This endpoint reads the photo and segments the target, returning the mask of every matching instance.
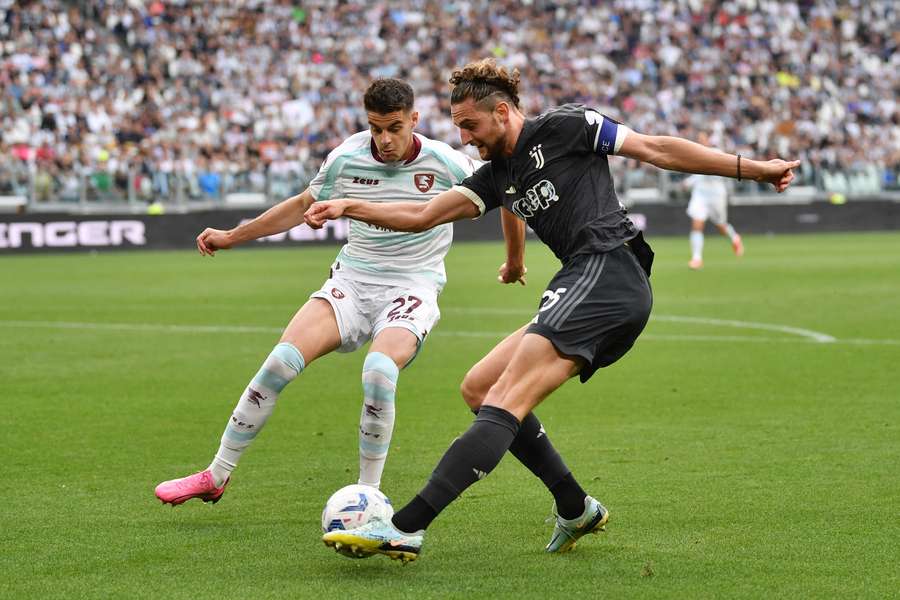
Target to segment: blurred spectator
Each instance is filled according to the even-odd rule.
[[[415,87],[423,134],[459,145],[449,114],[447,77],[453,67],[489,54],[523,71],[523,107],[532,114],[549,105],[576,102],[590,103],[642,132],[694,136],[702,129],[713,131],[713,144],[732,152],[799,157],[805,161],[801,176],[812,185],[872,190],[896,185],[900,161],[900,51],[900,5],[894,0],[726,0],[554,0],[336,1],[240,0],[230,3],[144,0],[81,2],[0,0],[0,123],[0,189],[72,195],[72,183],[85,175],[92,195],[218,197],[231,190],[265,191],[278,196],[300,190],[331,148],[366,125],[360,95],[374,76],[399,76]],[[654,175],[638,172],[630,178],[640,182]]]

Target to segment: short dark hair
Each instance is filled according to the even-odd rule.
[[[497,65],[493,58],[487,58],[469,63],[461,69],[454,70],[449,81],[453,87],[451,93],[451,104],[460,103],[471,97],[477,102],[488,99],[489,104],[488,108],[492,109],[498,99],[510,102],[519,109],[518,87],[520,79],[519,70],[515,68],[510,72],[504,67]]]
[[[394,78],[379,78],[372,82],[366,91],[364,97],[364,106],[367,111],[383,114],[387,114],[397,111],[408,111],[412,109],[414,104],[414,93],[412,87],[404,81]]]

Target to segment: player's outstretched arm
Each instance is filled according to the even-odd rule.
[[[760,161],[725,153],[682,138],[667,136],[651,136],[629,131],[617,154],[652,164],[660,168],[690,173],[713,175],[771,183],[778,193],[784,191],[794,178],[793,169],[800,165],[800,161],[786,161],[779,159]]]
[[[314,201],[311,193],[308,189],[301,193],[287,199],[272,207],[254,219],[230,230],[222,230],[207,228],[197,237],[197,247],[201,255],[213,256],[217,250],[225,250],[245,242],[282,232],[302,223],[304,213]]]
[[[525,275],[527,271],[524,262],[525,223],[505,208],[501,208],[501,223],[505,241],[507,256],[506,260],[499,269],[498,281],[506,284],[518,282],[526,286]]]
[[[325,222],[344,216],[378,226],[397,231],[416,232],[424,231],[437,225],[467,218],[476,218],[481,212],[468,197],[452,189],[440,193],[428,202],[372,202],[349,199],[339,199],[314,203],[304,214],[306,223],[315,229],[321,228]]]

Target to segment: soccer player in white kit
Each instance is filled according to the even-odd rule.
[[[440,317],[437,299],[446,280],[443,260],[453,239],[450,223],[421,233],[398,232],[351,220],[349,236],[332,265],[330,277],[299,310],[284,331],[279,342],[244,391],[225,428],[218,450],[207,470],[157,485],[155,493],[162,502],[178,505],[192,498],[218,502],[241,455],[256,437],[273,410],[279,393],[313,361],[331,351],[350,352],[373,340],[362,371],[363,401],[359,430],[359,483],[379,487],[394,427],[396,386],[400,370],[411,362]],[[419,114],[413,110],[413,89],[399,79],[378,79],[367,89],[364,99],[370,130],[354,134],[331,152],[307,190],[278,204],[255,219],[230,230],[205,229],[197,238],[198,251],[205,256],[257,238],[285,231],[304,222],[304,213],[313,202],[347,196],[371,202],[408,201],[424,203],[471,175],[476,165],[470,158],[447,145],[413,133]],[[523,282],[524,223],[507,212],[502,217],[508,256],[497,277],[504,283]]]
[[[703,265],[704,227],[707,220],[711,221],[722,235],[726,236],[731,242],[733,250],[738,257],[743,256],[744,249],[741,237],[727,221],[727,203],[728,191],[723,178],[714,176],[694,174],[684,180],[684,185],[692,190],[687,212],[692,221],[690,240],[692,256],[688,266],[695,270],[701,269]],[[708,137],[705,133],[701,133],[698,142],[708,146]]]

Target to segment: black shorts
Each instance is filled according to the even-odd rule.
[[[646,325],[652,307],[652,293],[648,278],[649,262],[643,268],[635,255],[635,249],[629,244],[605,253],[576,256],[564,265],[551,281],[543,295],[538,315],[528,328],[526,333],[536,333],[548,339],[563,355],[583,358],[586,363],[580,373],[581,382],[586,382],[597,369],[608,366],[623,356],[632,346]],[[652,261],[652,252],[642,239],[632,241],[643,246],[639,249],[649,253]]]

